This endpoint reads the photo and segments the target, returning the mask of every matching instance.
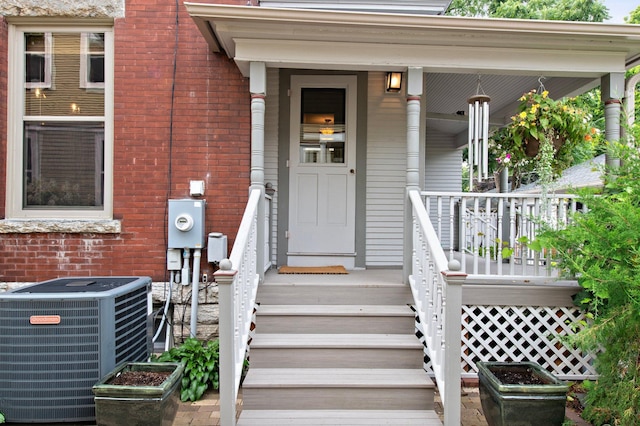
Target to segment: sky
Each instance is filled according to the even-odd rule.
[[[617,23],[621,24],[624,23],[624,17],[629,16],[630,12],[636,9],[640,4],[640,0],[604,0],[603,2],[607,7],[612,18],[605,22],[613,23]]]

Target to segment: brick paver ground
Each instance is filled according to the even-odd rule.
[[[180,403],[179,409],[173,424],[173,426],[208,426],[219,425],[220,415],[218,396],[217,392],[212,391],[207,393],[200,401],[192,402]],[[488,426],[482,411],[478,387],[472,386],[464,386],[462,390],[461,403],[462,407],[461,416],[461,426]],[[567,409],[567,417],[574,422],[574,426],[589,426],[590,424],[584,421],[573,411]],[[440,401],[439,396],[436,396],[436,410],[442,418],[442,407]],[[237,411],[240,412],[241,408],[240,402]]]

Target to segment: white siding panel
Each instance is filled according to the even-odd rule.
[[[265,174],[265,183],[271,183],[276,190],[278,187],[278,126],[279,116],[278,112],[279,106],[279,69],[267,68],[267,95],[265,99],[265,156],[264,160]],[[272,225],[272,231],[271,262],[275,265],[277,257],[277,221],[278,191],[276,191],[273,196],[271,221]]]
[[[462,158],[462,152],[453,148],[454,144],[454,137],[443,133],[427,129],[425,183],[424,188],[428,191],[459,192],[462,190],[462,174],[461,170]],[[449,205],[443,205],[441,221],[442,236],[441,243],[446,250],[451,246],[449,215]],[[430,217],[437,232],[437,214],[436,202],[432,202],[430,207],[431,211]]]
[[[406,101],[403,94],[384,94],[384,73],[370,73],[368,93],[367,165],[366,240],[366,263],[367,267],[380,266],[402,266],[403,208],[406,177]]]

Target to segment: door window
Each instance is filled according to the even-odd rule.
[[[346,101],[346,89],[320,88],[303,88],[301,92],[300,141],[299,147],[300,163],[345,164],[346,127],[345,122]]]

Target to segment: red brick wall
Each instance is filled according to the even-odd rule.
[[[228,234],[230,248],[247,199],[250,168],[250,100],[247,81],[225,54],[212,54],[180,0],[178,7],[178,22],[176,26],[176,2],[168,0],[132,0],[126,2],[126,16],[115,21],[114,218],[122,221],[121,234],[0,234],[0,282],[39,281],[60,276],[99,275],[149,275],[156,281],[165,280],[167,199],[189,197],[189,180],[204,180],[206,185],[206,230]],[[0,89],[2,116],[6,116],[6,48],[0,55]],[[6,152],[6,127],[2,119],[0,155],[3,189]],[[203,252],[202,272],[212,273]],[[0,212],[4,213],[4,189],[0,193]],[[6,24],[0,34],[6,47]],[[174,81],[174,56],[177,62]]]

